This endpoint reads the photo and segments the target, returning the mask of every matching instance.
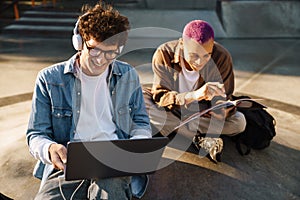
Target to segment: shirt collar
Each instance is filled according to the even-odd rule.
[[[180,63],[180,59],[183,55],[183,42],[182,38],[179,38],[178,43],[174,50],[174,58],[173,62],[176,63]]]
[[[74,55],[67,61],[66,66],[64,70],[64,74],[71,73],[73,73],[75,75],[77,74],[77,70],[75,69],[78,69],[79,63],[78,64],[80,54],[78,53]]]
[[[73,73],[75,77],[78,77],[78,71],[80,66],[79,62],[80,56],[81,55],[79,51],[78,53],[72,56],[67,62],[66,66],[64,70],[64,74],[71,73]],[[112,74],[119,75],[121,75],[121,71],[118,68],[114,67],[116,61],[113,61],[109,66],[109,72],[107,77],[108,79],[110,78]]]

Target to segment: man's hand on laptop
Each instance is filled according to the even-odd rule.
[[[63,170],[65,169],[65,167],[67,156],[67,151],[66,147],[60,144],[53,143],[55,144],[51,144],[49,148],[49,153],[50,159],[53,165],[56,169]]]

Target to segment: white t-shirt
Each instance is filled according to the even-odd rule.
[[[187,70],[182,60],[181,62],[182,70],[179,74],[179,93],[189,92],[194,90],[198,81],[199,77],[200,76],[198,71],[191,71]]]
[[[80,71],[81,87],[81,104],[79,120],[76,128],[76,132],[73,139],[78,139],[83,141],[100,140],[106,140],[119,139],[115,133],[116,128],[115,124],[112,119],[113,118],[111,97],[109,93],[108,85],[106,80],[108,73],[108,67],[105,72],[98,76],[89,76],[81,72]]]

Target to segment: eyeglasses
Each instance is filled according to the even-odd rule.
[[[113,60],[114,59],[119,55],[120,55],[121,50],[121,46],[120,48],[119,46],[117,50],[111,50],[105,51],[97,47],[91,47],[87,45],[86,41],[84,41],[85,44],[88,50],[90,56],[95,57],[100,56],[103,52],[105,59],[109,60]]]

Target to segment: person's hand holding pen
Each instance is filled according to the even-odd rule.
[[[186,96],[185,95],[185,100],[186,104],[188,104],[194,101],[198,101],[205,100],[210,101],[215,97],[220,96],[226,99],[226,95],[224,86],[225,85],[218,82],[209,82],[207,83],[197,90],[192,92],[188,92]],[[226,118],[234,113],[236,109],[233,105],[232,107],[217,109],[219,110],[211,111],[203,116],[206,117],[210,117],[212,116],[220,120]]]
[[[220,96],[226,98],[226,95],[224,86],[225,85],[218,82],[207,82],[207,83],[197,90],[190,92],[188,92],[185,96],[185,100],[186,104],[188,104],[194,101],[198,101],[205,100],[210,101],[216,96]]]

